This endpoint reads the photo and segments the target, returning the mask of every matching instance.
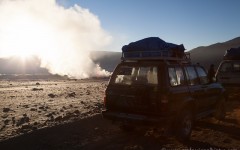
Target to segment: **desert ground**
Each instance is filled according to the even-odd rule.
[[[161,134],[161,131],[156,128],[141,127],[130,133],[126,133],[120,130],[117,125],[113,124],[109,121],[102,118],[101,113],[103,106],[103,102],[104,92],[108,82],[106,79],[87,79],[85,80],[34,80],[30,81],[26,80],[4,80],[0,81],[0,149],[34,150],[57,149],[115,149],[133,150],[154,149],[206,149],[240,149],[240,100],[236,99],[232,99],[227,102],[227,110],[226,119],[222,121],[218,121],[213,118],[207,118],[196,122],[190,141],[185,143],[178,142],[173,136],[166,136]]]

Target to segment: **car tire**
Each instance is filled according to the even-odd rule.
[[[188,141],[191,135],[193,127],[193,116],[191,111],[184,110],[180,115],[178,119],[177,120],[176,125],[177,123],[177,130],[176,135],[177,133],[177,139],[182,142],[184,142]]]
[[[217,103],[215,108],[214,117],[218,120],[224,120],[225,119],[226,111],[226,102],[224,98],[221,98]]]
[[[122,125],[119,127],[122,131],[127,132],[131,132],[135,130],[135,126],[129,125]]]

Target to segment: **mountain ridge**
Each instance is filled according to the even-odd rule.
[[[240,37],[237,37],[230,40],[223,42],[219,43],[221,42],[216,43],[206,46],[201,46],[193,49],[189,51],[191,55],[191,59],[193,63],[199,63],[205,67],[207,68],[212,64],[214,64],[216,69],[217,66],[218,68],[219,63],[222,61],[223,57],[227,50],[231,48],[235,48],[240,47]]]

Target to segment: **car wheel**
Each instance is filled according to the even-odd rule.
[[[188,141],[191,135],[192,130],[193,126],[193,117],[191,111],[183,111],[180,116],[177,123],[178,124],[177,127],[177,136],[178,140],[183,142]]]
[[[127,132],[131,132],[135,130],[135,126],[129,125],[121,125],[120,128],[122,131]]]
[[[222,98],[216,105],[214,116],[216,119],[221,120],[225,119],[226,111],[226,102],[224,98]]]

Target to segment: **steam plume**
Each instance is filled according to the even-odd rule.
[[[41,59],[41,67],[47,68],[52,73],[56,73],[62,75],[67,75],[78,78],[86,78],[96,76],[105,76],[110,73],[102,69],[89,58],[89,52],[92,50],[101,50],[111,42],[111,36],[106,33],[101,27],[98,17],[93,14],[88,10],[76,5],[69,8],[65,8],[57,3],[56,0],[0,0],[0,57],[4,57],[14,55],[20,55],[25,53],[29,54],[36,55]]]

